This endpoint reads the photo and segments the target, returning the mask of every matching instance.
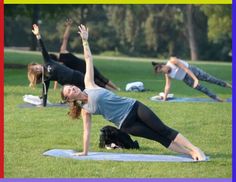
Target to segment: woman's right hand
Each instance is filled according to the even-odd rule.
[[[199,80],[197,79],[195,79],[193,84],[193,88],[196,88],[199,84]]]
[[[163,102],[164,101],[167,101],[167,97],[162,97]]]
[[[85,156],[89,155],[85,152],[77,152],[72,155],[74,156]]]
[[[80,35],[83,41],[87,41],[88,39],[88,27],[87,29],[84,25],[80,24],[82,25],[78,26],[79,31],[78,32]]]
[[[33,24],[33,28],[32,32],[35,36],[39,36],[40,35],[39,28],[36,24]]]
[[[66,18],[65,26],[71,26],[73,22],[73,20],[69,18],[67,20]]]

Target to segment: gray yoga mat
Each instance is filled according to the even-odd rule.
[[[160,155],[140,154],[135,154],[119,153],[99,152],[91,152],[86,156],[76,156],[72,155],[77,151],[72,150],[60,149],[52,149],[43,153],[44,156],[58,157],[63,158],[70,158],[76,160],[97,160],[102,161],[106,160],[115,161],[127,161],[132,162],[130,161],[136,162],[134,161],[147,162],[197,162],[192,159],[192,158],[188,156],[178,155]],[[209,157],[208,156],[205,161],[209,161]]]
[[[175,98],[171,98],[166,101],[169,102],[218,102],[210,98],[177,98],[173,97]],[[154,98],[155,97],[151,97],[150,100],[152,101],[159,102],[163,102],[162,100]],[[226,102],[232,102],[232,100],[233,99],[230,98],[226,99]]]
[[[39,108],[43,106],[40,106],[27,103],[22,103],[24,104],[19,104],[18,107],[21,108]],[[68,108],[69,107],[68,104],[54,103],[56,104],[47,104],[46,108],[47,107],[55,107]]]

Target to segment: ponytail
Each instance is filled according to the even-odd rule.
[[[70,108],[67,114],[73,119],[79,119],[81,114],[81,109],[82,109],[80,104],[75,100],[73,101],[69,101],[69,99],[68,98],[64,96],[63,91],[63,90],[64,86],[61,91],[61,96],[62,100],[66,101],[68,104],[69,102]]]

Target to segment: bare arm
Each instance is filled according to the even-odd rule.
[[[73,155],[82,156],[88,155],[89,148],[90,138],[91,122],[91,114],[90,114],[86,111],[83,109],[82,109],[81,113],[83,121],[83,152],[79,153],[76,153]]]
[[[176,58],[171,58],[170,62],[176,65],[185,71],[194,81],[193,88],[197,87],[198,83],[199,85],[199,80],[197,78],[190,69],[189,69]]]
[[[88,42],[88,30],[84,25],[81,25],[77,28],[79,28],[79,33],[82,39],[84,51],[84,56],[86,64],[86,71],[84,81],[86,89],[87,88],[92,88],[99,87],[95,84],[94,79],[94,74],[93,59]]]
[[[164,101],[167,100],[167,97],[171,87],[171,80],[167,74],[165,74],[166,83],[165,84],[164,95],[163,99]]]
[[[58,82],[56,81],[54,81],[54,90],[56,90],[58,86]]]
[[[67,19],[65,24],[66,26],[66,27],[63,37],[62,44],[60,49],[60,53],[64,53],[68,52],[67,49],[68,42],[71,28],[72,23],[73,23],[71,19]]]

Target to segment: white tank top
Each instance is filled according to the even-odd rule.
[[[171,71],[168,75],[169,77],[177,80],[183,80],[186,74],[186,72],[182,69],[177,66],[169,61],[168,61],[166,65],[170,67],[171,69]],[[188,68],[189,66],[189,65],[186,61],[180,60],[178,60]]]

